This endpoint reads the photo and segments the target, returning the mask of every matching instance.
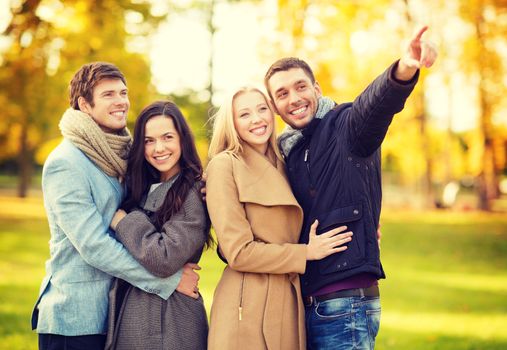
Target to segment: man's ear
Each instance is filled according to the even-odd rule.
[[[80,96],[78,98],[78,105],[80,110],[85,113],[89,114],[91,106],[89,104],[84,97]]]
[[[322,96],[322,92],[319,84],[317,81],[315,81],[314,86],[315,90],[317,93],[317,97],[321,97]]]

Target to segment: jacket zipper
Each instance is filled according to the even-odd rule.
[[[242,273],[242,277],[240,291],[240,295],[238,311],[239,321],[243,320],[242,319],[242,313],[243,295],[244,287],[245,273]]]
[[[304,159],[308,175],[310,187],[310,193],[311,197],[313,197],[315,196],[315,192],[311,176],[310,167],[309,152],[309,148],[307,148],[306,150],[305,148]]]

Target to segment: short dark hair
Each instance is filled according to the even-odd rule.
[[[312,83],[315,83],[315,77],[313,72],[309,65],[304,61],[298,58],[294,57],[286,57],[278,60],[272,64],[266,73],[264,79],[264,83],[267,91],[271,99],[273,99],[268,83],[270,78],[276,73],[282,71],[287,71],[294,68],[301,68],[310,79]]]
[[[93,62],[84,65],[75,73],[70,83],[69,88],[70,106],[79,111],[78,99],[81,95],[92,107],[94,106],[93,95],[93,89],[102,79],[120,79],[126,86],[126,80],[123,74],[119,69],[119,68],[112,64],[107,62]]]

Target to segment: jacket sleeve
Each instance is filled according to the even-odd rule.
[[[240,201],[236,184],[234,180],[231,156],[226,154],[220,154],[210,161],[207,170],[208,177],[206,187],[207,194],[206,199],[208,210],[221,250],[229,265],[234,270],[246,272],[279,274],[290,273],[304,273],[306,264],[306,246],[302,244],[278,244],[256,241],[250,225],[243,205]]]
[[[351,152],[362,157],[367,157],[374,153],[380,146],[386,134],[394,115],[402,110],[406,100],[414,88],[419,76],[419,70],[416,74],[413,79],[407,82],[400,82],[394,78],[394,72],[398,64],[397,60],[382,74],[373,81],[355,100],[345,120],[350,148]],[[343,122],[338,119],[338,123]]]
[[[159,296],[166,299],[174,292],[181,278],[181,271],[168,278],[161,279],[154,276],[150,273],[133,258],[121,243],[111,236],[107,231],[109,224],[98,210],[90,188],[91,184],[86,177],[86,172],[81,171],[70,159],[56,159],[45,166],[43,178],[43,186],[45,201],[45,205],[50,207],[56,223],[66,236],[86,263],[110,275],[120,278],[145,291]]]
[[[165,223],[160,231],[154,226],[147,215],[140,211],[132,211],[118,223],[116,233],[118,238],[135,258],[147,269],[156,276],[167,277],[173,275],[199,251],[204,247],[206,237],[204,233],[206,218],[203,204],[195,189],[191,189],[188,194],[180,211],[174,215]]]

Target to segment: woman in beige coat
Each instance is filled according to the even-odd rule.
[[[215,116],[212,140],[210,146],[210,162],[207,169],[207,202],[209,214],[218,239],[220,253],[227,265],[215,291],[212,308],[208,345],[208,349],[256,349],[306,349],[304,315],[298,274],[304,273],[307,260],[317,260],[347,248],[343,244],[351,240],[351,232],[342,233],[347,227],[340,227],[320,235],[316,235],[317,221],[312,227],[309,244],[298,244],[303,217],[302,211],[292,193],[285,174],[283,161],[277,148],[274,132],[274,117],[264,94],[256,88],[242,88],[232,94]]]

